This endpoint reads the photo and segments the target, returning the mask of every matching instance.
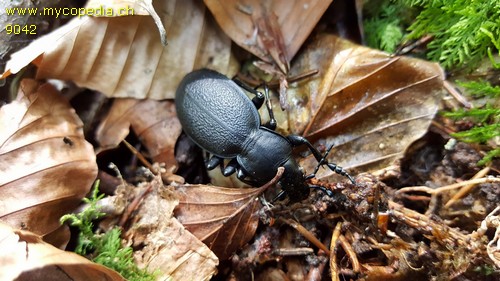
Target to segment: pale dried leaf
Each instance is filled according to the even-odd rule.
[[[107,17],[114,16],[125,16],[128,14],[121,14],[125,11],[133,11],[133,15],[150,15],[150,11],[152,7],[152,0],[88,0],[85,5],[85,7],[93,10],[100,11],[102,10],[106,13],[102,14],[92,15],[93,16],[103,16]],[[111,9],[114,12],[110,12]]]
[[[180,198],[179,206],[176,209],[176,216],[181,223],[194,235],[208,245],[217,255],[221,259],[226,259],[250,240],[253,236],[256,230],[258,223],[258,217],[256,213],[261,206],[260,201],[256,197],[262,193],[262,188],[226,188],[214,186],[198,185],[183,185],[177,188]]]
[[[96,133],[96,139],[103,148],[116,147],[129,133],[130,126],[149,152],[149,156],[156,162],[165,163],[167,167],[176,165],[174,150],[176,141],[182,129],[176,116],[174,103],[170,101],[141,100],[129,99],[119,99],[114,101],[113,105],[105,119],[101,123]]]
[[[334,145],[329,161],[339,164],[353,173],[364,171],[371,171],[383,168],[402,157],[405,150],[411,143],[425,134],[438,109],[440,99],[444,91],[442,87],[444,76],[442,69],[437,64],[406,57],[394,57],[379,51],[360,46],[332,35],[322,34],[297,58],[292,73],[296,74],[313,69],[318,69],[320,74],[311,79],[292,85],[288,91],[288,102],[293,105],[287,118],[294,121],[289,124],[293,133],[303,134],[312,140],[322,139],[323,144]],[[307,171],[312,171],[317,163],[314,158],[309,157],[301,163]],[[332,171],[321,171],[317,177],[322,178],[332,175]]]
[[[183,77],[194,69],[208,67],[227,74],[234,74],[230,49],[230,40],[219,31],[213,20],[208,17],[202,3],[192,0],[185,1],[158,1],[155,6],[168,32],[169,44],[164,47],[158,39],[158,31],[152,18],[145,16],[132,16],[108,18],[83,17],[74,19],[67,24],[50,34],[32,42],[29,46],[14,54],[8,63],[3,77],[16,72],[39,56],[44,55],[37,60],[38,69],[37,78],[54,78],[73,81],[80,86],[100,91],[109,97],[127,97],[160,99],[173,98],[178,84]]]
[[[209,280],[217,271],[218,259],[212,251],[182,226],[173,216],[173,210],[178,203],[178,200],[174,192],[172,187],[164,187],[159,176],[158,176],[149,184],[153,185],[152,190],[143,200],[140,209],[137,210],[137,219],[132,228],[127,231],[126,236],[131,237],[133,245],[145,245],[140,251],[136,251],[135,255],[140,264],[146,265],[151,269],[159,269],[162,273],[156,277],[160,280],[167,280],[169,277],[172,280]]]
[[[72,252],[66,252],[58,249],[53,246],[42,241],[41,237],[28,231],[16,230],[0,222],[0,280],[83,280],[125,280],[116,272],[101,265],[96,264]]]
[[[33,80],[26,79],[21,82],[17,99],[11,103],[3,106],[0,110],[0,197],[3,201],[0,205],[0,219],[14,227],[21,227],[41,235],[46,235],[60,227],[59,218],[63,215],[71,212],[88,192],[97,174],[97,166],[95,162],[95,155],[92,147],[84,138],[82,128],[83,124],[65,99],[60,96],[56,89],[49,84],[40,84]]]
[[[165,28],[162,23],[160,18],[154,8],[151,0],[91,0],[86,3],[86,8],[89,9],[93,12],[93,16],[116,16],[139,15],[151,15],[157,27],[160,34],[160,38],[163,46],[167,46],[167,36]],[[100,15],[96,15],[97,12],[103,13]]]
[[[274,0],[270,1],[260,0],[249,0],[245,1],[237,0],[224,1],[218,0],[203,0],[225,33],[238,45],[265,61],[271,62],[271,58],[282,70],[286,67],[282,64],[288,64],[295,55],[332,1],[312,0]],[[274,24],[274,17],[277,17],[277,24]],[[284,50],[280,48],[280,44],[284,46]],[[265,41],[272,41],[271,44]]]

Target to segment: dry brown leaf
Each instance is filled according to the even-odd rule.
[[[49,84],[41,84],[33,80],[26,79],[21,82],[17,99],[11,103],[3,106],[0,110],[0,197],[2,201],[0,205],[0,219],[13,227],[29,230],[42,236],[52,232],[60,227],[59,218],[63,215],[71,212],[88,192],[97,174],[97,168],[93,148],[84,138],[82,128],[83,124],[65,99],[60,96],[56,89]]]
[[[425,134],[438,109],[440,99],[442,95],[444,74],[439,65],[408,57],[394,57],[382,52],[357,45],[332,35],[323,34],[310,44],[298,58],[292,70],[291,75],[318,68],[320,74],[311,79],[299,83],[295,86],[291,85],[288,91],[288,101],[292,106],[288,118],[291,132],[305,135],[314,140],[322,138],[327,145],[333,144],[334,148],[328,160],[337,163],[354,173],[362,171],[371,171],[386,167],[395,160],[401,158],[405,150],[411,143]],[[312,171],[318,162],[314,158],[309,157],[301,162],[306,171]],[[322,171],[318,177],[322,178],[332,175],[332,171]]]
[[[212,251],[183,227],[173,216],[173,211],[178,202],[172,187],[164,187],[160,177],[156,176],[150,184],[152,185],[152,190],[143,200],[140,209],[138,209],[136,217],[138,220],[134,223],[132,228],[127,231],[126,236],[132,237],[134,245],[139,245],[144,246],[141,250],[135,252],[135,256],[138,260],[139,264],[146,265],[151,269],[159,269],[161,273],[156,280],[209,280],[217,271],[218,259]]]
[[[198,185],[183,185],[177,188],[180,198],[179,206],[175,210],[176,217],[184,226],[189,231],[199,239],[209,246],[216,254],[222,260],[229,258],[235,251],[247,243],[253,236],[256,230],[258,223],[258,218],[255,213],[262,206],[256,196],[262,193],[262,188],[226,188],[214,186]]]
[[[219,0],[203,0],[225,33],[237,44],[266,62],[274,61],[284,73],[288,72],[287,66],[330,4],[331,0],[296,0],[292,1],[282,0],[267,1],[263,0],[248,0],[244,1],[238,0],[223,1]]]
[[[129,133],[130,126],[135,133],[148,150],[151,157],[155,162],[164,163],[169,167],[176,165],[174,150],[176,141],[182,130],[181,126],[176,116],[174,103],[170,101],[141,100],[129,99],[116,99],[114,103],[105,119],[101,123],[96,133],[96,139],[103,148],[116,147]]]
[[[14,54],[7,64],[6,71],[1,77],[5,77],[12,73],[16,73],[22,68],[37,58],[38,71],[37,78],[54,78],[73,81],[80,86],[100,91],[109,97],[123,97],[160,99],[173,98],[178,84],[184,75],[196,68],[209,67],[223,73],[234,75],[231,64],[230,40],[221,32],[205,10],[203,3],[192,0],[182,1],[157,1],[155,7],[166,27],[170,43],[164,47],[158,39],[158,31],[152,18],[145,16],[131,16],[108,18],[82,17],[76,18],[50,34],[32,42],[29,46]]]
[[[0,280],[79,280],[83,281],[92,280],[125,280],[116,272],[106,267],[91,262],[83,257],[71,252],[66,252],[58,249],[53,246],[42,241],[41,237],[28,231],[16,230],[0,222]]]

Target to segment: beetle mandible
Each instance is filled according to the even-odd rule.
[[[278,183],[282,190],[278,198],[286,193],[292,201],[298,201],[307,197],[311,187],[319,188],[331,195],[331,191],[318,186],[310,186],[306,183],[307,179],[314,177],[320,166],[326,165],[333,171],[348,178],[355,183],[352,177],[342,168],[325,160],[329,150],[324,156],[304,137],[294,135],[284,136],[274,131],[276,124],[269,100],[266,104],[271,120],[266,124],[261,125],[260,116],[257,109],[262,106],[266,98],[264,94],[224,75],[210,69],[200,69],[187,74],[180,83],[176,92],[176,108],[178,117],[185,133],[199,146],[213,155],[208,161],[207,168],[210,170],[220,165],[225,177],[237,172],[238,179],[253,186],[260,186],[271,180],[276,174],[278,168],[282,166],[286,169]],[[306,145],[318,162],[318,166],[312,174],[306,176],[301,168],[292,156],[293,146]],[[251,100],[247,97],[242,88],[256,96]],[[223,159],[231,159],[227,165],[223,167]],[[268,99],[268,92],[266,87],[266,94]]]

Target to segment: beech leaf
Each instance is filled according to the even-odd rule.
[[[118,99],[114,101],[108,114],[99,126],[96,135],[96,140],[99,142],[103,149],[117,146],[129,133],[129,129],[131,126],[135,133],[148,150],[151,157],[155,162],[159,162],[165,163],[167,167],[176,165],[174,153],[175,143],[182,129],[176,115],[174,102],[170,101],[141,100],[131,99]]]
[[[58,249],[42,240],[40,236],[30,232],[21,230],[15,230],[5,224],[0,222],[0,280],[89,280],[107,280],[105,281],[126,280],[120,274],[104,266],[91,262],[83,257],[71,252],[66,252]]]
[[[41,84],[33,80],[26,79],[21,81],[18,95],[16,100],[0,108],[0,196],[2,200],[0,206],[0,219],[13,227],[20,227],[42,236],[50,233],[60,227],[59,219],[62,215],[72,212],[89,190],[97,174],[97,167],[95,155],[92,147],[84,138],[83,134],[82,123],[68,103],[51,84]]]
[[[153,270],[159,269],[161,273],[155,277],[159,280],[209,280],[217,271],[218,259],[212,251],[182,226],[173,215],[173,211],[178,202],[177,196],[172,187],[164,187],[160,176],[155,176],[152,182],[147,184],[151,186],[151,190],[143,199],[140,207],[136,212],[134,225],[124,235],[133,238],[131,242],[142,248],[134,253],[139,263]]]
[[[319,69],[319,75],[291,86],[288,91],[288,102],[293,105],[287,118],[294,121],[289,124],[291,133],[302,134],[314,141],[321,139],[324,145],[334,144],[333,149],[329,156],[329,161],[341,165],[353,174],[365,171],[371,171],[383,168],[402,157],[407,147],[413,142],[425,134],[438,109],[440,100],[444,92],[443,87],[444,73],[438,64],[407,57],[395,57],[379,51],[360,46],[332,35],[322,34],[311,43],[297,59],[291,72],[292,76],[310,69]],[[318,162],[312,157],[308,157],[301,162],[306,171],[312,171]],[[320,169],[318,179],[333,175],[332,171]]]
[[[111,9],[113,10],[113,16],[141,15],[151,15],[157,27],[160,34],[162,45],[167,45],[167,36],[166,31],[162,23],[160,18],[153,7],[152,0],[89,0],[86,4],[86,8],[90,8],[99,11],[103,10],[108,11]],[[102,16],[108,16],[106,15],[99,15]]]
[[[247,1],[235,0],[224,1],[218,0],[204,0],[219,25],[230,38],[237,44],[262,60],[268,62],[274,61],[284,74],[288,72],[288,65],[332,1],[312,0],[274,0],[270,1],[260,0]]]
[[[119,13],[122,11],[133,11],[134,15],[150,15],[152,6],[152,0],[88,0],[85,5],[85,7],[90,9],[99,10],[109,11],[109,9],[113,9],[113,16],[127,16],[129,13]],[[110,17],[109,13],[104,15],[98,14],[92,16],[101,16]]]
[[[155,7],[169,34],[169,45],[163,46],[158,38],[158,30],[153,19],[148,16],[96,17],[86,16],[74,19],[51,33],[36,40],[23,49],[13,54],[7,65],[2,78],[18,71],[32,61],[38,65],[37,79],[53,78],[73,81],[79,86],[97,90],[109,97],[120,97],[162,99],[173,98],[178,84],[186,74],[196,68],[209,67],[225,74],[233,74],[231,61],[230,40],[219,30],[202,3],[192,0],[182,1],[155,1]]]
[[[263,188],[226,188],[214,186],[200,185],[182,185],[176,189],[180,197],[179,204],[175,211],[175,215],[188,231],[201,240],[222,260],[229,258],[235,251],[247,243],[253,236],[256,230],[259,219],[255,212],[261,207],[260,201],[256,198],[263,192]]]

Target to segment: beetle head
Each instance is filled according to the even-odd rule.
[[[287,194],[291,201],[299,201],[304,199],[310,194],[310,189],[308,185],[305,180],[303,170],[296,162],[291,156],[283,165],[285,169],[284,173],[279,181],[279,184],[284,192]]]

